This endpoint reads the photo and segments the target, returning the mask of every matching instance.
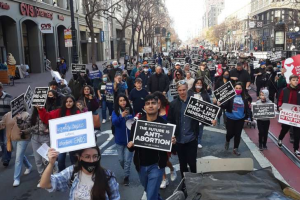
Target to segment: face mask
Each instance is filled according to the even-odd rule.
[[[103,78],[103,82],[107,82],[107,78]]]
[[[95,169],[98,163],[98,161],[92,162],[86,162],[82,160],[80,162],[83,168],[85,169],[90,173],[92,173]]]
[[[47,97],[48,101],[52,102],[56,99],[52,97]]]
[[[148,72],[148,69],[144,69],[144,72]]]
[[[202,86],[195,86],[196,89],[202,89]]]
[[[242,90],[238,89],[235,90],[235,91],[237,95],[240,95],[242,92]]]
[[[268,74],[271,74],[271,72],[269,71],[265,72]]]
[[[114,65],[114,67],[115,69],[119,67],[118,65]]]
[[[277,65],[277,68],[281,68],[281,65]]]
[[[224,75],[223,78],[228,79],[229,77],[229,75]]]

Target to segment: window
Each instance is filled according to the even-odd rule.
[[[280,19],[280,10],[276,10],[275,13],[275,17],[279,17]]]

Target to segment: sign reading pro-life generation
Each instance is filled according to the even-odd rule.
[[[45,104],[46,102],[49,89],[48,87],[36,87],[34,93],[32,101],[32,106],[43,106],[41,107],[45,106]]]
[[[170,124],[166,124],[151,122],[139,120],[136,123],[133,139],[134,146],[145,148],[170,152],[172,148],[172,138],[175,132],[176,125]]]
[[[55,148],[58,152],[63,153],[92,147],[96,146],[94,131],[94,126],[93,121],[92,112],[85,112],[87,113],[78,114],[60,118],[56,119],[49,120],[50,140],[51,148]]]

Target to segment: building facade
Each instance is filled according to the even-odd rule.
[[[218,17],[222,11],[225,7],[225,3],[223,2],[226,0],[205,0],[205,12],[202,18],[203,29],[211,27],[218,24]]]

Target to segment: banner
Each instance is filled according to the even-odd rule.
[[[98,70],[94,71],[90,71],[89,74],[89,78],[92,79],[101,78],[101,72]]]
[[[252,104],[252,108],[253,118],[256,119],[268,119],[275,118],[276,116],[275,108],[275,104],[273,103],[264,103],[262,104]]]
[[[27,107],[28,111],[31,110],[33,97],[33,91],[30,86],[31,85],[29,85],[25,93],[24,99]]]
[[[173,97],[178,96],[178,94],[177,87],[175,83],[171,84],[169,86],[170,95]]]
[[[76,64],[72,63],[71,68],[72,75],[73,74],[77,74],[79,71],[79,73],[83,73],[86,74],[86,65],[84,64]]]
[[[50,140],[51,148],[55,148],[59,153],[63,153],[68,152],[84,149],[96,146],[93,121],[92,112],[85,112],[87,113],[78,114],[65,117],[49,120]]]
[[[25,107],[24,97],[24,93],[14,99],[10,102],[11,110],[12,118],[16,116],[17,114],[22,112],[26,110]]]
[[[134,146],[137,147],[147,148],[157,150],[171,152],[172,146],[172,138],[174,135],[176,127],[176,125],[170,124],[166,124],[151,122],[139,120],[136,123],[133,139]]]
[[[106,101],[108,102],[112,102],[113,104],[114,100],[114,92],[113,83],[106,83],[106,87],[105,89],[107,93],[106,94]]]
[[[198,99],[193,97],[190,97],[188,104],[184,113],[185,116],[192,118],[204,124],[212,126],[212,121],[216,119],[221,108],[217,106],[212,104]]]
[[[283,103],[281,107],[283,109],[280,112],[279,119],[279,123],[281,123],[286,124],[291,126],[300,127],[300,107],[299,105],[295,105]]]
[[[297,55],[290,58],[285,59],[287,60],[282,61],[282,66],[286,69],[286,73],[285,71],[284,75],[286,78],[287,83],[289,83],[289,77],[294,74],[295,76],[296,74],[299,78],[299,84],[300,82],[300,55]]]
[[[235,90],[231,82],[232,81],[229,81],[223,85],[214,91],[213,90],[213,94],[217,100],[217,101],[221,103],[221,105],[235,96],[236,94]]]
[[[151,53],[152,52],[151,47],[143,47],[143,53],[147,54],[145,53]]]
[[[32,101],[32,106],[39,106],[44,107],[46,102],[49,89],[48,87],[36,87],[34,93]]]

